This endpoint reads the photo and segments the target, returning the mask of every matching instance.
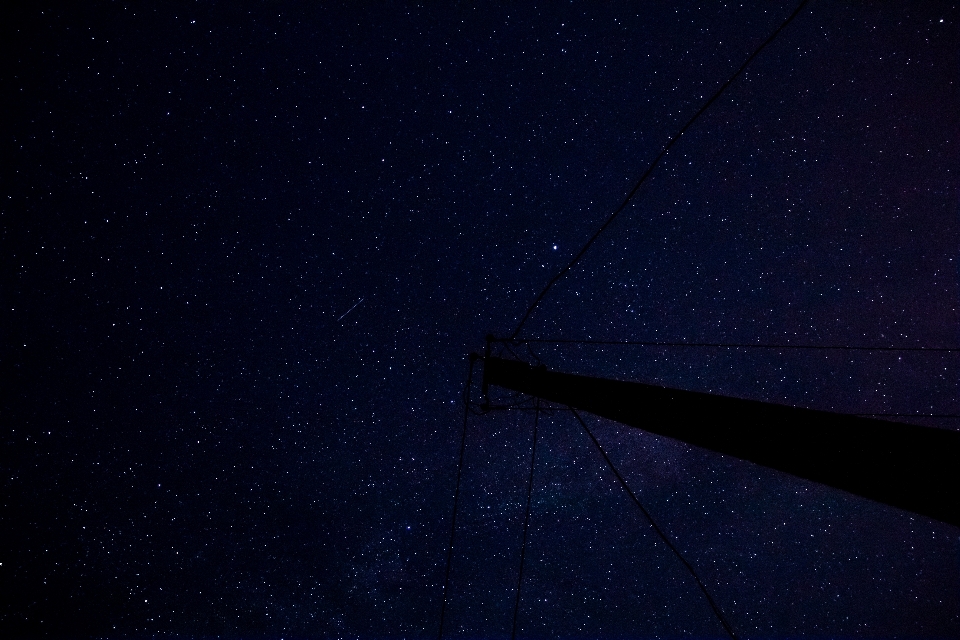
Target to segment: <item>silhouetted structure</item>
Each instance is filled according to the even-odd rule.
[[[945,430],[664,387],[548,371],[545,367],[534,368],[524,363],[490,356],[484,358],[484,385],[494,385],[581,410],[634,427],[749,461],[960,527],[960,483],[957,479],[957,468],[960,463],[960,433]]]

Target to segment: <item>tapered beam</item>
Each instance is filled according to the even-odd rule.
[[[958,432],[663,387],[653,385],[561,373],[495,357],[485,357],[484,384],[502,387],[588,412],[631,426],[836,488],[960,527],[960,436]]]

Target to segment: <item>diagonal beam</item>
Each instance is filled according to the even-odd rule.
[[[494,385],[572,407],[637,428],[843,490],[857,495],[960,527],[960,482],[957,477],[960,466],[960,433],[952,431],[657,386],[555,372],[514,361],[489,356],[484,359],[484,385]]]

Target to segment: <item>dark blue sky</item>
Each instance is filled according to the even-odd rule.
[[[9,15],[2,28],[3,161],[0,199],[0,540],[0,631],[6,636],[432,637],[437,632],[468,352],[513,329],[532,299],[615,208],[665,143],[795,7],[794,3],[637,7],[622,3],[542,8],[267,5],[134,6],[102,2],[69,9],[31,5]],[[524,337],[918,347],[960,345],[958,246],[958,11],[948,4],[818,3],[809,5],[675,145],[632,203],[526,322]],[[954,637],[960,634],[960,532],[949,526],[588,417],[640,498],[699,572],[740,637]],[[628,500],[570,415],[543,416],[519,631],[526,637],[724,636],[697,588]],[[538,346],[536,355],[555,368],[850,413],[960,413],[958,354],[813,352]],[[504,637],[511,629],[532,419],[525,413],[471,418],[447,623],[449,637]],[[917,423],[958,429],[958,419],[912,418]]]

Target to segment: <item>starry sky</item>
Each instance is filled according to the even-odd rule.
[[[532,300],[618,205],[663,146],[797,5],[741,2],[505,6],[275,3],[21,5],[2,23],[2,164],[0,200],[0,630],[4,637],[436,637],[439,620],[469,353],[483,348],[485,334],[509,335]],[[672,148],[624,212],[537,308],[520,335],[529,338],[919,347],[960,346],[958,10],[948,3],[817,2],[808,5]],[[585,415],[637,495],[699,573],[739,637],[955,637],[960,634],[960,533],[956,528]],[[570,413],[551,409],[541,416],[518,633],[522,637],[726,637],[700,591],[629,500]],[[535,343],[516,352],[553,368],[849,413],[959,414],[960,358],[957,353],[752,350]],[[512,623],[533,422],[529,412],[499,412],[470,418],[445,637],[508,637]],[[958,430],[956,418],[911,416],[900,420]]]

